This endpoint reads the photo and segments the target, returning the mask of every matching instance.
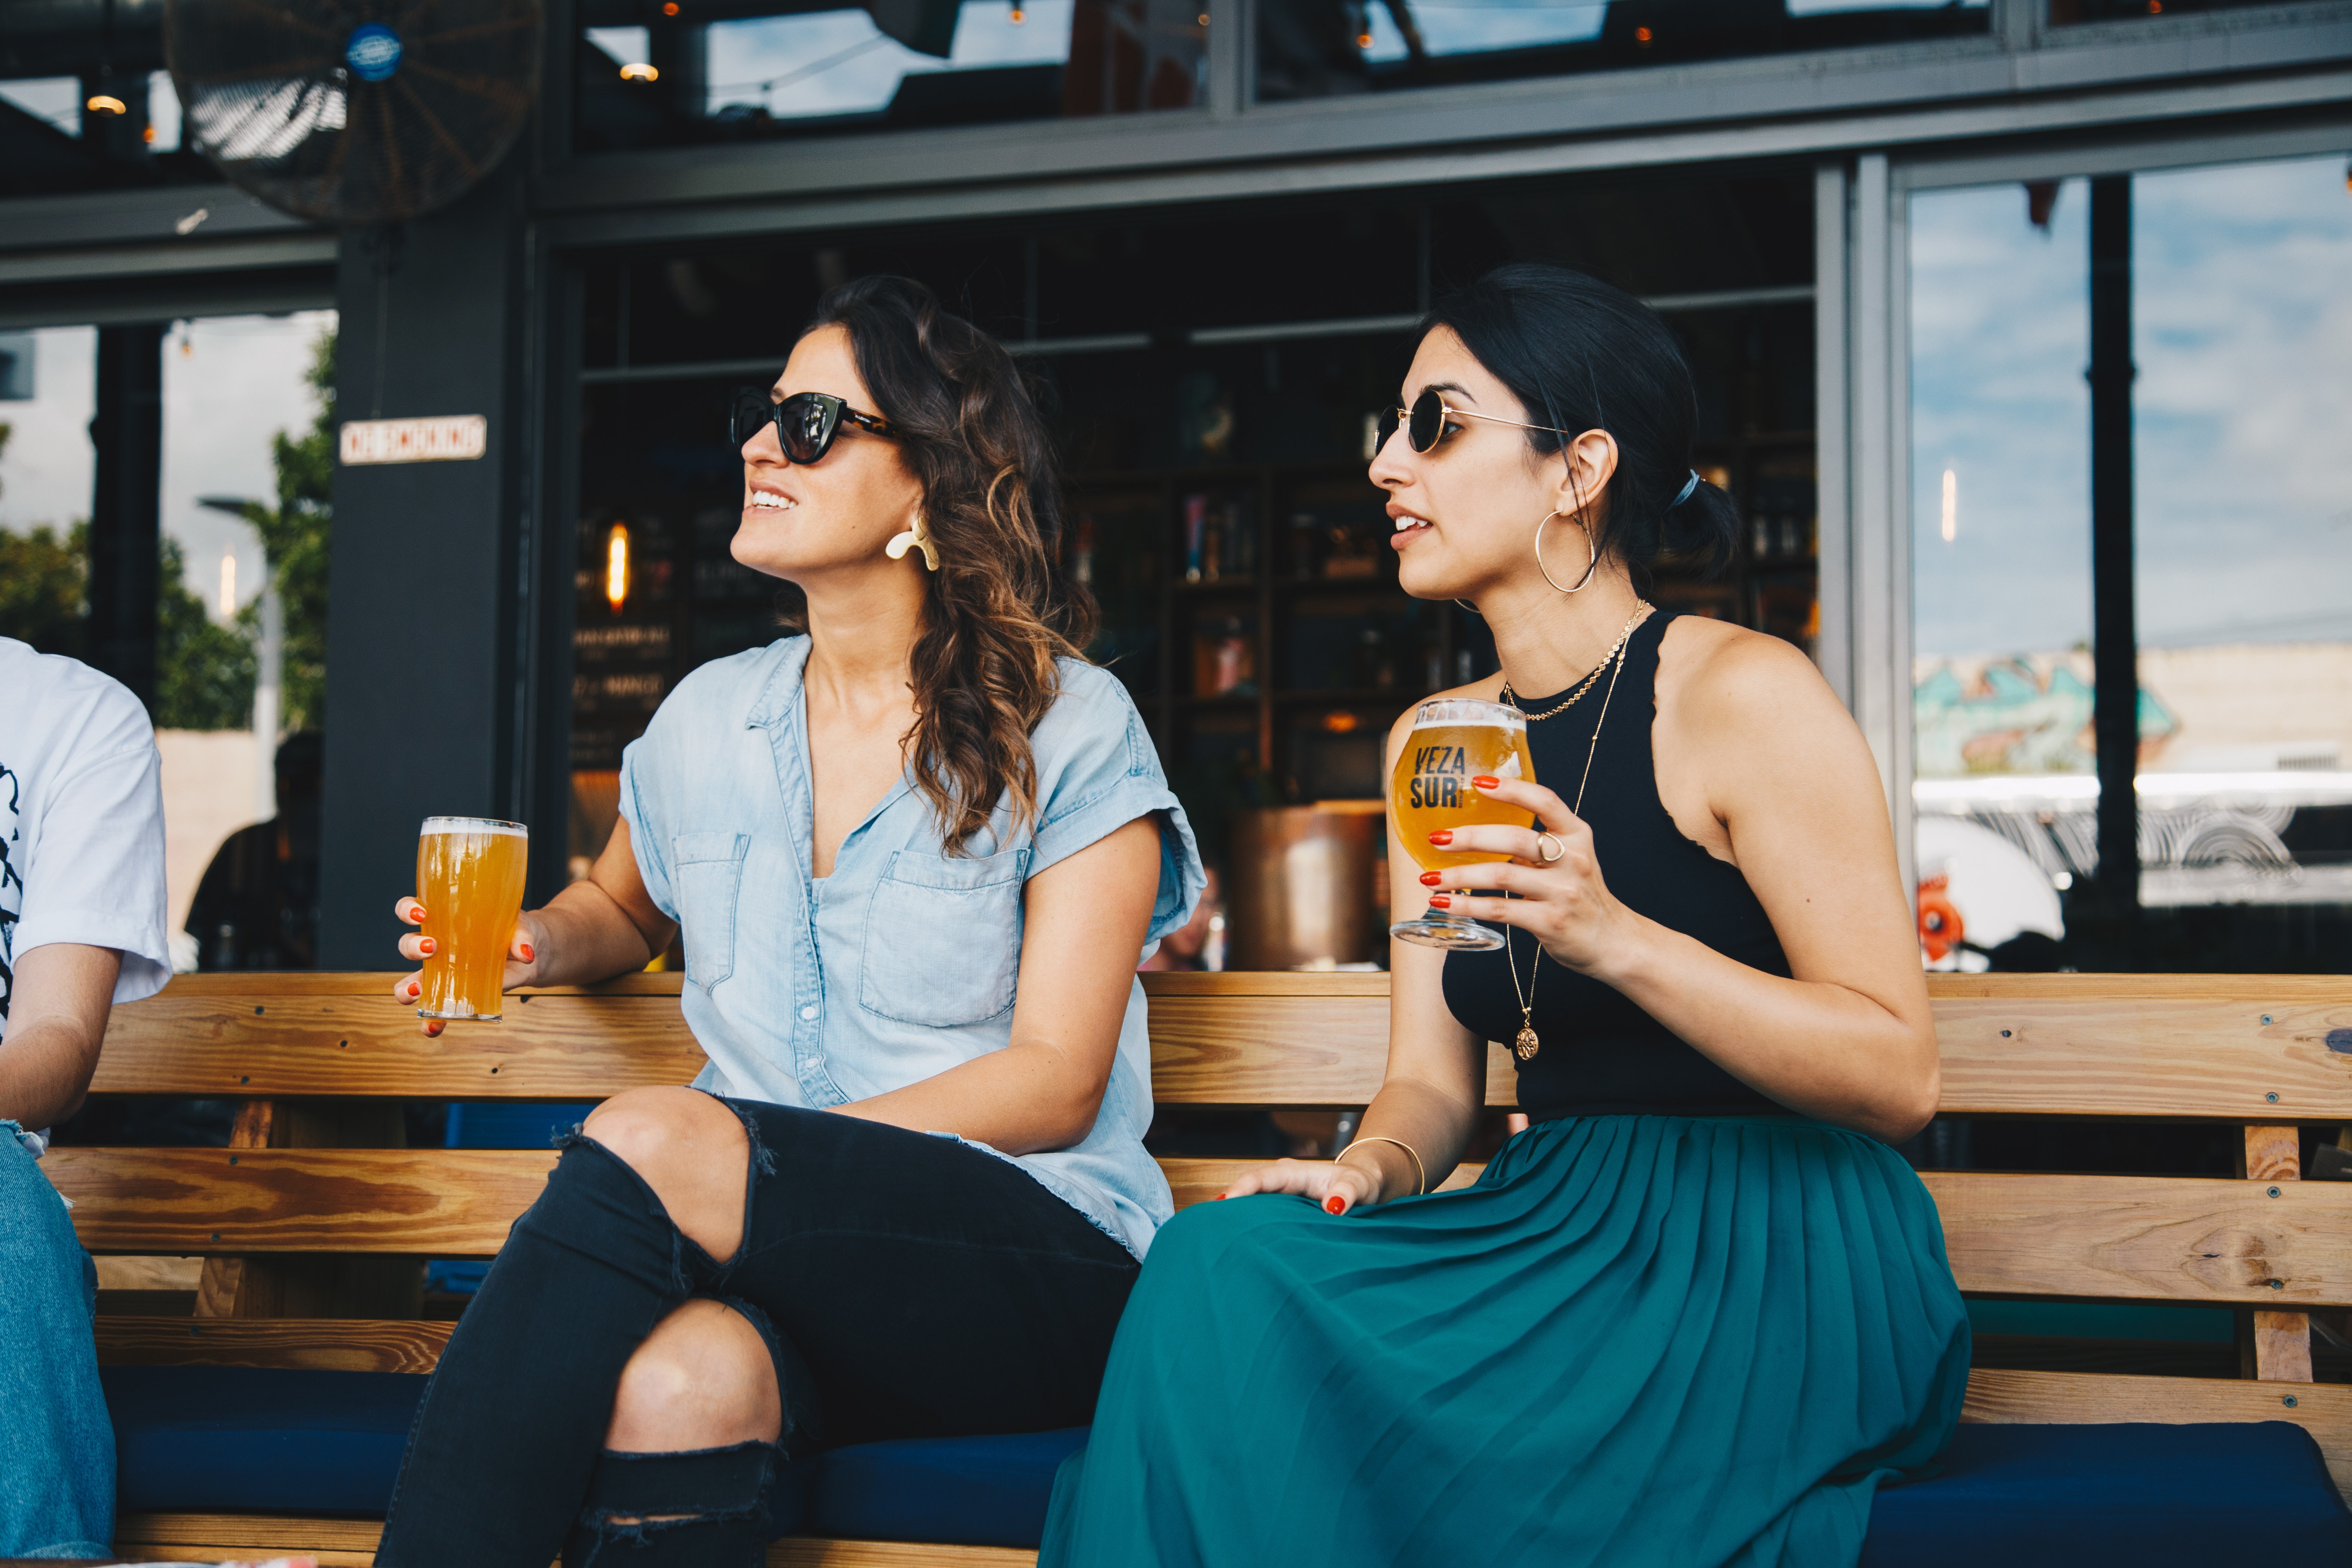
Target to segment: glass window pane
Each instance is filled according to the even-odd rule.
[[[2343,458],[2352,421],[2352,305],[2341,285],[2352,273],[2352,201],[2340,156],[2143,174],[2133,180],[2137,574],[2143,742],[2143,905],[2352,902],[2352,528]]]
[[[1924,942],[1935,967],[1961,967],[1959,941],[1990,949],[2027,932],[2063,935],[2058,890],[2084,872],[2096,787],[2092,719],[2088,394],[2087,189],[2075,182],[1923,193],[1910,203],[1915,805]]]
[[[848,131],[1096,115],[1192,106],[1201,100],[1208,19],[1206,0],[929,0],[922,4],[803,5],[744,5],[728,20],[585,26],[581,54],[578,142],[584,149],[652,146]]]
[[[1260,9],[1256,94],[1264,100],[1294,100],[1443,84],[1582,73],[1713,58],[1826,49],[1988,32],[1990,9],[1985,0],[1787,0],[1787,4],[1691,5],[1666,0],[1263,0]]]

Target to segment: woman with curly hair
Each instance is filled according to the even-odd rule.
[[[1006,351],[907,279],[870,277],[829,293],[772,387],[735,410],[745,479],[735,559],[798,590],[803,633],[698,668],[674,690],[623,761],[620,824],[591,875],[519,922],[508,984],[584,983],[641,968],[684,927],[684,1016],[710,1061],[693,1087],[631,1089],[590,1114],[457,1328],[420,1409],[377,1562],[394,1565],[600,1563],[758,1564],[769,1534],[767,1498],[781,1462],[835,1442],[1062,1427],[1087,1418],[1120,1310],[1171,1194],[1140,1141],[1152,1111],[1139,960],[1189,915],[1203,879],[1189,828],[1124,688],[1080,656],[1094,612],[1058,565],[1058,486],[1045,426]]]

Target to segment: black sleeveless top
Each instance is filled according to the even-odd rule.
[[[1659,799],[1651,740],[1660,644],[1673,615],[1661,610],[1633,633],[1592,761],[1580,816],[1591,829],[1601,870],[1613,897],[1637,912],[1756,969],[1787,977],[1790,969],[1768,918],[1739,870],[1683,835]],[[1755,1115],[1790,1112],[1733,1077],[1612,987],[1542,957],[1531,1018],[1541,1046],[1534,1059],[1517,1063],[1519,1107],[1536,1120],[1581,1114]],[[1448,953],[1444,969],[1444,994],[1454,1016],[1485,1040],[1510,1043],[1520,1027],[1520,1014],[1505,951]],[[1584,698],[1559,716],[1527,726],[1537,779],[1572,806],[1610,678],[1605,675]],[[1526,931],[1513,931],[1510,939],[1522,989],[1539,949]],[[1561,695],[1519,701],[1531,713],[1553,707]]]

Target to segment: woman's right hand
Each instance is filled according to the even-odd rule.
[[[1284,1158],[1243,1174],[1219,1197],[1231,1198],[1264,1193],[1285,1193],[1308,1196],[1329,1214],[1341,1216],[1356,1207],[1376,1205],[1381,1199],[1382,1176],[1377,1166],[1366,1161],[1304,1161]]]
[[[510,941],[501,991],[539,983],[539,953],[545,946],[546,931],[536,911],[521,911]],[[416,963],[434,955],[433,939],[413,932],[399,939],[398,951],[404,960]],[[396,981],[392,992],[397,1001],[413,1004],[421,997],[421,974],[412,973]],[[426,911],[415,897],[404,897],[395,902],[395,917],[410,926],[421,925]],[[428,1037],[438,1036],[446,1025],[444,1019],[421,1019],[422,1032]]]

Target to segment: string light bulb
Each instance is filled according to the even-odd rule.
[[[1357,40],[1358,47],[1364,49],[1371,48],[1374,41],[1373,37],[1370,33],[1367,32],[1359,35]]]
[[[666,16],[677,16],[680,12],[680,6],[677,0],[665,0],[662,9],[662,14]]]
[[[1024,10],[1016,5],[1010,9],[1008,14],[1010,22],[1014,25],[1020,25],[1025,22],[1026,15]]]
[[[621,79],[627,81],[650,83],[657,80],[659,73],[654,66],[645,63],[631,63],[621,66],[619,73]]]
[[[1654,41],[1654,34],[1652,29],[1644,26],[1636,27],[1633,37],[1638,47],[1648,47]]]
[[[604,593],[611,611],[617,616],[623,610],[631,584],[630,543],[629,531],[625,523],[614,522],[607,535]]]
[[[93,95],[86,100],[85,110],[89,113],[114,116],[125,115],[128,111],[127,105],[120,99],[111,95],[101,93]]]

